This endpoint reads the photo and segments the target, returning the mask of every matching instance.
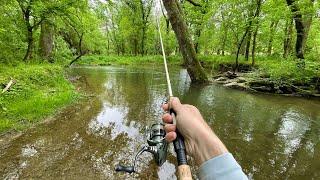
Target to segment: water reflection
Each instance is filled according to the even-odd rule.
[[[91,155],[94,162],[94,168],[98,171],[102,173],[107,177],[118,177],[119,174],[114,173],[112,169],[118,162],[131,163],[134,156],[138,150],[146,141],[144,135],[145,127],[150,125],[156,121],[161,121],[162,112],[161,107],[165,100],[166,89],[166,85],[163,79],[163,73],[160,71],[155,71],[151,69],[130,69],[125,72],[120,67],[117,72],[114,68],[110,71],[106,67],[105,72],[101,72],[106,79],[103,83],[104,92],[97,94],[100,101],[103,103],[100,111],[88,124],[87,133],[107,140],[120,145],[115,152],[113,147],[108,149],[103,156]],[[169,179],[176,178],[175,173],[175,166],[168,160],[158,171],[150,154],[144,154],[138,164],[138,170],[142,173],[135,175],[121,175],[120,177],[146,179]],[[89,72],[86,76],[90,75]]]
[[[102,136],[111,135],[111,140],[114,140],[119,134],[124,133],[130,138],[133,139],[140,137],[139,130],[140,127],[135,125],[135,121],[130,121],[128,127],[124,121],[125,114],[127,114],[128,110],[124,108],[113,108],[106,104],[108,103],[104,103],[102,112],[100,112],[98,116],[88,124],[88,131],[93,134],[99,134],[99,136]],[[106,134],[109,129],[111,130],[110,134]]]
[[[299,178],[303,177],[307,179],[320,178],[319,170],[320,168],[319,155],[310,152],[320,150],[319,143],[319,115],[320,103],[317,101],[313,101],[296,98],[289,98],[276,96],[262,95],[255,95],[215,86],[206,86],[201,88],[195,87],[191,87],[188,93],[183,96],[183,101],[197,106],[215,131],[226,144],[229,149],[236,157],[246,172],[254,179],[283,179],[283,177],[291,179]]]
[[[314,142],[309,140],[307,135],[313,132],[319,136],[319,132],[314,129],[319,128],[319,124],[313,123],[318,120],[319,112],[316,110],[320,108],[319,102],[293,98],[263,95],[255,95],[223,88],[215,85],[199,87],[190,85],[190,81],[185,70],[177,69],[173,69],[171,73],[174,90],[174,94],[180,97],[183,102],[196,105],[204,115],[205,118],[234,154],[247,173],[254,179],[268,179],[271,177],[277,179],[283,177],[296,177],[296,166],[310,166],[320,168],[319,164],[312,161],[306,161],[298,160],[299,156],[308,151],[306,159],[314,159],[314,151],[319,151],[319,139]],[[113,72],[107,75],[107,80],[105,84],[105,92],[103,96],[103,101],[109,102],[112,106],[103,109],[97,119],[101,116],[101,121],[105,123],[106,127],[112,127],[112,140],[120,133],[125,133],[128,138],[138,138],[143,131],[143,125],[159,120],[162,112],[158,109],[162,103],[166,93],[166,86],[161,69],[142,69],[137,68],[118,73]],[[316,172],[306,173],[310,170],[304,167],[303,175],[310,177],[319,177]],[[111,121],[106,117],[109,113],[115,121]],[[168,177],[175,178],[174,172],[167,174]],[[173,164],[169,164],[167,169],[162,169],[167,172]],[[141,138],[139,143],[143,143],[143,138]],[[145,176],[141,174],[140,178]],[[120,109],[113,106],[121,107]]]
[[[308,117],[303,116],[299,114],[299,113],[292,110],[288,110],[283,116],[282,120],[282,124],[278,133],[279,133],[280,138],[285,140],[284,149],[284,153],[289,155],[293,153],[294,151],[299,145],[305,133],[309,128],[309,124]]]

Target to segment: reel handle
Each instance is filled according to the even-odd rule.
[[[115,171],[120,172],[132,173],[135,172],[134,167],[135,166],[124,166],[119,164],[119,165],[116,166]]]

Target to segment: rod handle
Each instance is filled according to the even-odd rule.
[[[181,165],[179,166],[178,167],[178,179],[181,180],[192,180],[191,170],[189,165]]]
[[[186,150],[183,136],[182,136],[178,130],[177,128],[176,131],[177,136],[175,140],[173,141],[174,147],[175,153],[176,151],[178,165],[180,166],[181,165],[187,165],[187,161]]]
[[[190,168],[188,164],[187,163],[186,146],[185,148],[184,138],[176,128],[176,132],[177,136],[175,140],[173,141],[174,147],[175,153],[176,151],[178,166],[178,179],[181,180],[192,180],[192,177]],[[170,113],[174,120],[172,121],[176,122],[176,113],[171,109],[170,108]]]

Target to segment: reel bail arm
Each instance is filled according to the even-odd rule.
[[[165,136],[164,125],[161,123],[156,123],[151,126],[151,128],[148,132],[148,137],[147,141],[148,145],[144,146],[139,150],[135,156],[133,164],[133,166],[128,166],[120,165],[120,164],[116,166],[115,171],[120,172],[132,173],[136,172],[136,163],[140,155],[145,152],[149,152],[149,153],[153,154],[154,158],[155,161],[158,166],[160,166],[166,161],[167,153],[167,149],[168,145],[166,141],[165,140]]]

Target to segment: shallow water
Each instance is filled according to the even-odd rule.
[[[10,142],[5,142],[0,148],[0,178],[5,179],[156,179],[176,179],[175,172],[175,159],[173,155],[169,156],[167,161],[160,169],[153,163],[152,156],[146,153],[140,159],[138,166],[139,174],[131,174],[115,173],[114,168],[119,162],[130,163],[135,153],[145,142],[144,131],[146,126],[156,121],[160,121],[162,112],[160,106],[165,101],[166,93],[166,84],[162,69],[157,67],[133,68],[111,67],[83,67],[71,69],[70,75],[81,77],[75,86],[86,92],[90,98],[80,100],[77,104],[66,108],[51,121],[29,130],[21,136]],[[248,176],[254,179],[320,179],[320,102],[298,98],[253,94],[224,88],[218,85],[198,86],[192,86],[184,69],[171,69],[174,93],[182,102],[192,104],[198,107],[207,121],[239,162]],[[193,166],[194,176],[197,168]]]

